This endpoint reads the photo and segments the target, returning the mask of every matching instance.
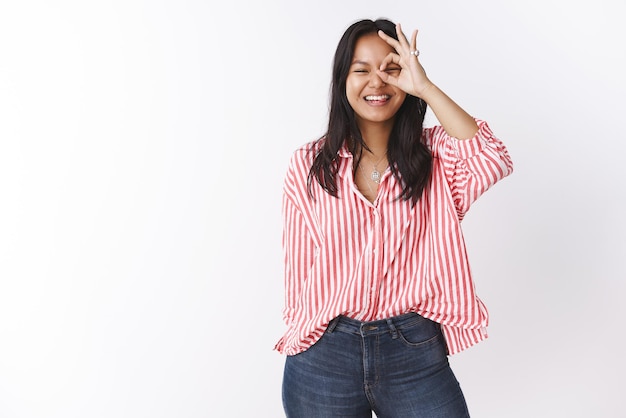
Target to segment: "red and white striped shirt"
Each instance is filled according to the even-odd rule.
[[[283,201],[285,268],[285,304],[283,315],[288,328],[274,349],[284,354],[293,355],[306,350],[322,336],[329,322],[340,314],[362,321],[376,320],[413,312],[440,323],[451,355],[465,349],[487,337],[488,313],[484,303],[476,296],[460,223],[472,203],[492,185],[512,172],[512,162],[503,143],[495,137],[486,122],[478,120],[479,130],[472,139],[460,140],[450,137],[441,126],[424,129],[424,138],[433,155],[433,168],[430,182],[416,204],[396,198],[403,187],[387,168],[381,179],[377,199],[372,204],[357,189],[352,175],[353,159],[345,146],[339,152],[337,180],[338,198],[332,197],[313,180],[314,199],[310,198],[307,189],[307,177],[315,152],[307,152],[313,144],[307,144],[293,153],[285,178]]]

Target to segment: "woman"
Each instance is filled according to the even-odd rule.
[[[326,135],[298,149],[291,158],[284,185],[285,307],[283,313],[288,329],[275,348],[286,356],[283,384],[283,403],[287,417],[370,417],[373,411],[379,417],[469,417],[464,396],[448,362],[448,357],[486,338],[487,310],[475,293],[460,224],[471,203],[492,185],[513,171],[507,150],[484,121],[474,119],[430,81],[420,63],[416,30],[409,41],[399,26],[383,19],[357,21],[346,30],[338,45],[333,64],[330,113]],[[441,125],[425,129],[422,125],[428,105]]]

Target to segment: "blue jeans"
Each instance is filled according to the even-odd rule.
[[[449,418],[469,417],[468,409],[460,386],[449,365],[446,346],[439,324],[415,314],[407,314],[388,319],[369,322],[361,322],[341,316],[331,321],[323,337],[306,351],[286,358],[283,378],[282,393],[284,410],[288,418],[372,417],[372,410],[378,418],[442,417]]]

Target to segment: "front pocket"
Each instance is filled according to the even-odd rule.
[[[415,322],[402,327],[398,327],[397,330],[400,339],[407,345],[411,347],[417,347],[430,344],[438,341],[442,336],[439,324],[420,316]]]

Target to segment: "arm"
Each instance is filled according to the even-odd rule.
[[[379,31],[379,36],[395,49],[397,53],[390,53],[382,63],[378,72],[382,80],[399,88],[407,93],[420,98],[427,103],[448,135],[460,139],[470,139],[478,132],[478,127],[474,119],[432,82],[427,77],[424,69],[420,64],[418,56],[410,53],[417,50],[416,43],[418,30],[413,31],[410,45],[399,24],[396,27],[398,41]],[[396,77],[384,71],[391,62],[400,65],[401,70]]]
[[[435,85],[431,84],[423,93],[421,98],[427,103],[446,132],[449,136],[460,139],[468,139],[473,137],[479,129],[474,119],[457,104]]]
[[[287,325],[294,319],[295,310],[297,302],[300,297],[304,279],[313,260],[315,247],[308,233],[305,222],[301,213],[289,198],[285,196],[283,200],[283,241],[284,263],[284,300],[283,319]]]
[[[512,173],[513,169],[513,163],[505,146],[493,133],[485,121],[477,120],[478,130],[473,137],[466,140],[461,140],[451,137],[442,126],[435,126],[424,130],[424,139],[433,153],[434,161],[434,178],[441,180],[445,178],[457,211],[458,218],[462,219],[474,201],[498,181]]]
[[[306,216],[307,211],[300,202],[307,196],[306,183],[306,170],[302,165],[297,163],[296,155],[294,155],[285,178],[282,202],[283,231],[282,240],[284,259],[284,301],[283,318],[288,325],[294,318],[298,301],[300,297],[304,281],[314,260],[316,248],[315,242],[310,232],[308,220],[310,216]]]

